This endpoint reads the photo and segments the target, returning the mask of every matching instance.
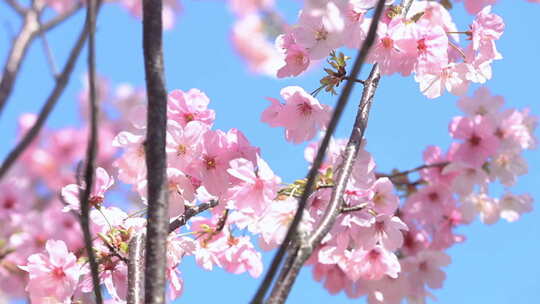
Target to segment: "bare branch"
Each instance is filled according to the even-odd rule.
[[[411,7],[414,0],[402,0],[401,6],[403,9],[403,10],[402,14],[403,18],[406,18],[409,11]]]
[[[330,200],[321,220],[309,238],[300,240],[299,248],[294,260],[290,265],[289,269],[283,268],[283,278],[275,287],[271,297],[268,302],[271,303],[284,303],[289,293],[300,270],[305,262],[310,256],[314,249],[318,247],[323,239],[333,226],[338,216],[343,210],[343,197],[347,183],[350,177],[366,129],[371,106],[380,78],[380,70],[378,64],[375,64],[369,76],[365,81],[365,85],[355,122],[348,143],[345,148],[344,153],[344,159],[340,167],[337,171],[337,180],[336,185],[333,189]]]
[[[23,16],[26,14],[28,9],[21,5],[18,1],[19,0],[6,0],[6,3],[20,15]]]
[[[39,133],[48,117],[68,83],[76,62],[79,56],[87,38],[88,32],[87,24],[88,20],[86,20],[85,24],[70,54],[66,63],[57,80],[54,88],[41,109],[37,119],[33,126],[29,129],[22,139],[12,151],[8,155],[4,160],[0,168],[0,179],[2,178]]]
[[[449,162],[442,162],[438,163],[430,164],[425,164],[411,169],[394,173],[390,174],[377,174],[377,177],[386,177],[390,179],[394,179],[398,177],[407,175],[421,170],[430,168],[443,167],[449,164]]]
[[[346,213],[358,211],[362,210],[369,204],[365,203],[363,203],[358,205],[352,206],[347,206],[349,207],[343,206],[341,207],[340,212],[341,213]]]
[[[56,16],[50,20],[44,23],[42,27],[42,31],[48,31],[60,24],[67,19],[72,16],[77,12],[83,7],[83,4],[80,2],[75,5],[68,11],[62,14]]]
[[[297,210],[283,242],[274,258],[268,271],[264,279],[251,303],[262,303],[266,293],[271,284],[286,251],[287,247],[292,239],[300,222],[309,197],[311,193],[319,168],[322,163],[332,135],[336,128],[353,88],[355,82],[349,79],[356,79],[375,39],[377,27],[382,14],[385,2],[384,0],[379,0],[366,38],[360,49],[350,74],[340,96],[324,136],[320,144],[316,157],[308,174],[306,186],[298,205]]]
[[[54,58],[52,51],[47,40],[45,31],[43,29],[43,25],[42,25],[40,20],[38,20],[39,34],[41,39],[44,52],[49,66],[53,77],[56,80],[58,76],[58,71],[55,59]]]
[[[90,126],[84,173],[85,186],[80,198],[81,206],[81,227],[83,232],[85,247],[89,262],[92,277],[93,289],[97,304],[102,304],[103,300],[101,292],[98,265],[94,251],[91,233],[89,223],[90,201],[90,194],[93,187],[95,167],[95,161],[97,152],[98,138],[98,130],[97,126],[99,109],[97,103],[96,89],[95,54],[95,42],[96,14],[96,0],[87,0],[87,10],[86,25],[88,36],[88,42],[89,98]]]
[[[218,200],[212,200],[192,207],[187,207],[183,214],[179,216],[175,219],[169,224],[169,233],[170,233],[179,228],[185,225],[188,220],[192,217],[218,205]]]
[[[138,233],[130,240],[129,245],[128,279],[127,300],[127,304],[142,304],[144,300],[144,293],[143,289],[144,285],[144,273],[143,269],[144,261],[144,243],[145,233]]]
[[[12,91],[23,60],[31,43],[37,36],[40,31],[45,32],[57,26],[71,16],[82,7],[81,3],[77,4],[73,9],[63,14],[58,16],[44,24],[40,30],[39,20],[43,5],[42,1],[36,1],[31,9],[25,9],[24,19],[23,24],[13,43],[5,62],[0,83],[0,116]]]
[[[4,107],[9,96],[10,96],[23,60],[26,54],[30,44],[35,37],[39,29],[38,22],[41,9],[37,10],[32,9],[26,11],[21,29],[14,40],[11,48],[5,62],[1,80],[0,81],[0,115],[2,114]]]
[[[145,144],[147,175],[148,208],[146,242],[145,263],[145,304],[160,304],[165,302],[166,241],[169,226],[168,207],[168,195],[166,187],[166,155],[165,150],[167,110],[167,94],[165,86],[162,41],[162,0],[143,0],[143,47],[148,105],[147,118],[147,134]]]

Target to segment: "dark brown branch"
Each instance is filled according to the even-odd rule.
[[[58,71],[55,59],[54,58],[52,51],[47,40],[45,31],[43,30],[43,26],[40,21],[39,19],[38,21],[39,33],[41,39],[44,52],[53,77],[56,80],[58,76]]]
[[[143,47],[148,105],[147,118],[147,134],[145,144],[147,175],[148,210],[146,239],[145,262],[145,304],[160,304],[165,302],[166,241],[169,227],[168,206],[168,195],[166,187],[166,155],[165,151],[167,111],[167,94],[165,86],[162,40],[162,0],[143,0]]]
[[[78,2],[74,7],[68,11],[62,14],[56,16],[50,20],[44,23],[42,27],[42,31],[48,31],[52,29],[73,15],[83,7],[82,2]]]
[[[255,304],[262,303],[285,254],[287,248],[295,233],[300,222],[309,197],[311,193],[319,168],[324,158],[331,138],[336,128],[353,88],[355,82],[348,79],[343,89],[329,123],[325,134],[321,142],[316,156],[307,177],[307,181],[305,189],[299,202],[297,210],[285,237],[283,242],[274,258],[268,271],[264,279],[252,301]],[[349,76],[352,80],[357,78],[364,63],[369,51],[375,40],[377,27],[384,8],[384,0],[379,0],[366,38],[360,49]]]
[[[354,78],[354,79],[348,76],[344,76],[346,77],[343,77],[343,79],[348,80],[354,81],[359,83],[364,84],[364,81],[359,79]]]
[[[405,18],[406,18],[409,11],[411,7],[414,0],[403,0],[401,4],[401,6],[403,9],[402,15],[404,19]]]
[[[390,174],[377,174],[377,177],[386,177],[390,179],[393,179],[398,177],[407,175],[424,169],[439,167],[443,167],[449,164],[449,162],[439,162],[441,163],[429,164],[425,164],[411,169]]]
[[[98,136],[98,130],[97,126],[99,109],[97,103],[95,61],[95,42],[96,14],[96,0],[87,0],[87,10],[86,25],[88,36],[88,62],[89,100],[90,126],[86,156],[84,176],[85,186],[80,198],[81,206],[81,226],[83,233],[85,247],[90,267],[95,299],[97,304],[102,304],[103,300],[100,287],[99,270],[99,266],[94,252],[92,239],[89,222],[90,204],[90,194],[93,187],[95,167],[95,161],[97,152]]]
[[[39,17],[41,13],[42,7],[38,7],[37,9],[26,9],[24,16],[24,20],[21,29],[14,40],[5,62],[1,80],[0,81],[0,115],[1,115],[6,104],[8,97],[11,95],[21,64],[25,57],[28,49],[31,43],[36,36],[39,30]]]
[[[127,304],[142,304],[144,300],[144,293],[143,289],[144,285],[144,273],[143,269],[144,261],[144,243],[145,233],[138,233],[130,240],[129,245],[128,279],[127,300]]]
[[[333,226],[338,216],[342,211],[344,193],[355,163],[367,125],[372,102],[380,79],[380,70],[378,64],[375,64],[365,84],[355,122],[348,142],[343,153],[343,161],[336,173],[337,177],[337,182],[332,192],[330,200],[321,220],[309,238],[300,240],[298,252],[293,262],[288,269],[283,267],[283,279],[277,282],[271,297],[268,303],[284,303],[289,293],[300,270],[305,262],[310,256],[314,249],[318,247],[323,239]]]
[[[28,9],[24,7],[16,0],[6,0],[6,3],[20,15],[23,16],[26,14],[27,10]]]
[[[169,225],[169,233],[170,233],[179,228],[185,225],[190,218],[205,211],[218,205],[218,200],[210,200],[212,201],[205,202],[195,206],[186,208],[183,214],[174,219]]]
[[[72,72],[75,66],[76,61],[81,52],[87,38],[88,32],[87,24],[89,20],[86,20],[85,24],[68,58],[66,63],[57,80],[54,88],[41,109],[37,119],[33,126],[29,129],[22,139],[12,151],[8,155],[4,160],[0,168],[0,179],[4,176],[14,163],[37,136],[42,128],[50,113],[53,109],[68,83]]]
[[[340,212],[341,213],[346,213],[358,211],[362,210],[368,205],[365,203],[362,204],[353,206],[346,207],[344,206],[341,207]]]

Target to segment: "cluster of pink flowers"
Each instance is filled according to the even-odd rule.
[[[446,90],[457,95],[465,94],[470,83],[483,83],[491,78],[491,65],[494,60],[502,59],[502,55],[497,51],[495,43],[501,36],[504,30],[504,23],[501,17],[491,13],[491,6],[486,6],[478,13],[469,30],[459,33],[448,11],[439,3],[431,1],[414,1],[406,19],[392,5],[387,8],[383,19],[379,22],[376,40],[367,60],[372,63],[379,63],[383,76],[397,73],[407,76],[413,74],[423,94],[430,98],[440,97]],[[310,63],[327,57],[331,51],[344,46],[351,48],[360,48],[365,38],[372,19],[365,16],[367,12],[374,5],[376,1],[352,1],[348,2],[332,1],[321,3],[309,0],[306,7],[301,11],[297,25],[293,26],[276,40],[276,44],[284,54],[285,65],[277,71],[277,77],[298,76],[309,67]],[[470,42],[465,48],[458,45],[459,34],[465,34]]]
[[[412,182],[405,174],[387,175],[376,173],[374,160],[367,151],[362,150],[346,190],[345,205],[353,211],[343,213],[339,216],[336,224],[310,259],[315,279],[322,282],[331,294],[344,290],[352,298],[367,295],[369,303],[399,303],[406,298],[420,300],[430,295],[429,289],[442,288],[445,275],[440,268],[450,264],[450,257],[444,252],[453,245],[463,241],[464,237],[453,232],[456,227],[471,223],[478,214],[482,223],[491,224],[502,218],[512,223],[523,214],[532,210],[532,199],[528,194],[516,195],[507,190],[515,184],[517,177],[527,172],[527,164],[521,155],[523,151],[534,148],[537,141],[533,135],[538,119],[530,115],[529,110],[502,110],[503,98],[499,96],[491,96],[487,88],[479,88],[472,97],[464,97],[458,101],[458,106],[467,116],[455,117],[450,124],[450,135],[456,140],[445,154],[440,147],[429,146],[424,153],[425,164],[418,169],[420,180]],[[311,195],[306,217],[316,225],[330,198],[331,189],[322,187]],[[334,141],[320,172],[322,175],[340,165],[344,141]],[[489,197],[488,186],[495,182],[505,185],[507,192],[499,198]],[[263,120],[272,125],[274,114],[275,103],[263,115]],[[306,148],[306,159],[311,162],[317,146],[316,142]],[[396,192],[403,192],[404,199],[401,204]]]
[[[409,181],[409,173],[382,174],[376,171],[375,161],[363,143],[345,191],[344,202],[346,208],[308,261],[315,279],[322,282],[330,293],[344,292],[352,298],[366,296],[369,303],[401,303],[403,298],[422,303],[433,289],[441,288],[446,275],[441,268],[451,264],[446,250],[465,239],[455,233],[455,228],[470,223],[478,216],[483,223],[492,224],[501,218],[513,223],[532,208],[532,198],[526,194],[514,194],[508,189],[528,170],[522,152],[537,146],[537,140],[533,134],[539,120],[527,110],[503,109],[504,100],[482,87],[471,97],[463,97],[456,103],[465,115],[451,119],[449,132],[454,141],[446,151],[434,145],[424,151],[424,164],[415,171],[420,179]],[[259,148],[253,146],[238,128],[225,131],[213,128],[215,113],[206,94],[197,89],[172,91],[168,96],[166,149],[170,220],[203,203],[218,202],[215,207],[190,219],[188,224],[169,234],[167,260],[170,300],[179,297],[183,291],[183,281],[179,267],[184,258],[192,256],[201,268],[208,270],[218,267],[235,274],[246,273],[257,278],[263,271],[261,250],[272,250],[281,244],[296,211],[303,180],[285,185],[263,159]],[[84,187],[79,168],[85,153],[87,130],[68,128],[59,130],[43,130],[42,134],[22,156],[23,160],[0,182],[0,292],[15,297],[28,296],[33,303],[67,303],[92,300],[87,298],[93,287],[85,257],[78,218],[80,211],[79,194]],[[126,303],[127,267],[125,261],[131,239],[146,228],[145,210],[147,182],[144,143],[146,132],[146,108],[143,91],[121,84],[112,95],[105,81],[99,80],[98,99],[109,106],[101,115],[99,152],[94,184],[90,192],[91,226],[99,268],[99,278],[114,303]],[[379,63],[383,74],[414,75],[423,93],[430,98],[438,97],[446,90],[461,95],[466,93],[469,83],[483,83],[491,77],[491,62],[502,58],[495,45],[505,29],[502,19],[490,11],[493,0],[465,2],[466,8],[477,15],[466,34],[470,41],[465,48],[458,46],[459,33],[447,10],[435,1],[415,1],[406,19],[388,6],[378,29],[376,42],[369,56],[370,63]],[[301,75],[315,61],[325,58],[335,49],[343,46],[358,48],[364,40],[371,20],[365,15],[376,4],[376,0],[326,1],[307,1],[296,26],[279,28],[285,33],[276,38],[277,49],[268,43],[265,32],[276,18],[271,0],[230,0],[230,8],[240,18],[233,31],[233,42],[255,71],[284,77]],[[298,86],[288,86],[280,91],[284,103],[269,97],[271,104],[262,114],[261,120],[272,127],[284,127],[286,141],[297,144],[312,140],[328,123],[332,109]],[[335,169],[340,167],[346,141],[333,139],[319,174],[319,178],[299,228],[299,233],[309,233],[319,224],[331,196]],[[166,27],[171,26],[177,4],[173,0],[165,2]],[[59,12],[67,11],[75,1],[47,0],[48,4]],[[32,126],[36,116],[28,114],[20,118],[20,136]],[[122,193],[133,206],[114,205],[109,192]],[[140,16],[141,0],[121,0],[133,14]],[[306,161],[313,162],[319,142],[311,142],[305,150]],[[496,182],[504,186],[505,193],[499,197],[490,196],[489,187]],[[79,98],[82,117],[86,117],[87,92],[85,87]],[[131,186],[130,191],[116,187],[120,182]]]
[[[277,69],[282,65],[282,60],[281,55],[274,46],[273,41],[278,33],[281,33],[287,25],[277,11],[273,0],[230,0],[228,3],[231,11],[233,12],[236,18],[231,35],[231,40],[236,50],[243,59],[247,62],[249,70],[255,73],[272,76],[276,74]]]

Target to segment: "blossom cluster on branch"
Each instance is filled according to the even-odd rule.
[[[503,18],[491,11],[496,0],[463,1],[468,12],[475,15],[469,29],[457,29],[448,10],[450,1],[413,1],[409,8],[388,1],[367,61],[380,67],[382,75],[413,75],[424,95],[434,99],[447,91],[461,96],[456,104],[463,114],[449,120],[449,135],[453,140],[449,147],[428,146],[423,153],[424,164],[408,171],[379,172],[366,140],[361,143],[351,177],[346,183],[341,210],[334,224],[307,261],[315,277],[332,294],[343,291],[351,298],[366,296],[369,303],[423,302],[433,289],[441,288],[446,275],[442,269],[452,262],[446,250],[466,239],[454,230],[470,223],[477,217],[487,225],[502,219],[512,223],[532,209],[532,196],[514,193],[510,189],[528,169],[522,153],[538,146],[534,133],[539,120],[526,109],[504,108],[504,97],[492,95],[487,87],[479,87],[472,96],[466,96],[470,83],[484,83],[491,78],[493,61],[503,59],[495,44],[504,34]],[[184,290],[180,262],[191,255],[202,269],[211,270],[218,267],[234,274],[246,273],[258,278],[263,272],[262,252],[281,246],[304,191],[312,191],[295,235],[301,237],[311,234],[321,225],[344,163],[346,139],[332,139],[312,189],[306,189],[306,178],[284,183],[240,129],[221,130],[214,127],[215,111],[209,107],[211,99],[200,89],[173,90],[167,96],[166,171],[170,223],[183,222],[169,230],[167,241],[167,272],[169,299],[179,298]],[[87,189],[81,175],[87,127],[54,130],[47,129],[22,153],[21,160],[0,182],[0,292],[11,297],[28,297],[32,303],[92,302],[93,285],[79,225],[82,191]],[[376,0],[306,1],[295,25],[286,25],[274,9],[273,1],[230,0],[230,8],[238,18],[231,39],[252,70],[281,77],[300,76],[325,58],[330,65],[319,89],[311,93],[296,85],[281,89],[281,99],[267,97],[270,104],[261,114],[261,122],[284,130],[284,140],[296,144],[312,141],[305,150],[305,159],[312,166],[320,144],[316,134],[325,131],[334,110],[316,99],[322,88],[333,94],[342,81],[364,82],[347,74],[347,57],[335,50],[342,47],[359,49],[368,35]],[[100,78],[97,95],[102,106],[97,167],[89,199],[93,249],[97,257],[100,283],[105,287],[113,303],[127,303],[131,239],[146,231],[147,178],[145,153],[147,108],[144,91],[123,84],[112,93],[106,81]],[[173,0],[166,1],[163,13],[165,28],[171,27],[179,5]],[[59,13],[71,10],[79,1],[47,0],[47,4]],[[19,119],[19,137],[24,137],[37,118],[28,113]],[[139,0],[121,0],[131,13],[140,17],[142,8]],[[81,117],[87,117],[88,88],[79,95]],[[488,191],[499,183],[505,192],[499,197]],[[263,29],[274,29],[275,45],[269,42]]]

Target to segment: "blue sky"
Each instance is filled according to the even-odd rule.
[[[260,122],[260,114],[268,104],[264,97],[278,97],[280,88],[289,85],[301,85],[309,91],[317,87],[322,74],[316,70],[300,78],[280,80],[251,74],[230,43],[230,31],[234,18],[222,1],[189,1],[182,2],[183,11],[174,30],[165,33],[165,59],[168,90],[199,88],[211,98],[211,107],[217,111],[216,127],[224,130],[235,127],[243,131],[253,145],[261,147],[263,157],[285,181],[304,177],[307,165],[303,158],[304,145],[292,145],[283,141],[283,129],[273,129]],[[467,236],[467,241],[448,250],[454,262],[446,269],[447,277],[443,290],[434,291],[439,303],[532,303],[540,297],[540,213],[536,210],[511,225],[503,221],[491,226],[486,226],[478,222],[459,230]],[[367,131],[368,149],[374,156],[380,171],[411,168],[421,164],[421,153],[426,146],[434,144],[446,148],[450,142],[448,123],[452,117],[459,114],[456,104],[457,98],[448,94],[435,100],[424,99],[412,78],[386,77],[381,80]],[[540,65],[540,20],[540,5],[528,3],[524,0],[502,0],[493,10],[507,21],[506,31],[497,46],[505,59],[494,63],[494,77],[486,84],[492,92],[505,97],[506,107],[530,108],[534,114],[540,115],[540,94],[538,90]],[[114,84],[126,82],[139,86],[144,85],[140,22],[130,16],[116,4],[106,4],[98,19],[97,50],[97,70]],[[3,139],[0,143],[0,156],[4,157],[15,142],[16,119],[21,113],[38,111],[54,85],[39,40],[31,48],[10,101],[0,120]],[[198,268],[189,257],[181,267],[185,284],[185,294],[177,303],[243,303],[249,300],[259,282],[246,275],[233,275],[221,271],[207,272]],[[49,127],[62,127],[80,124],[76,111],[76,97],[82,86],[81,80],[86,70],[84,56],[77,66],[69,85],[48,122]],[[349,300],[342,294],[333,297],[311,278],[311,269],[304,269],[291,294],[289,303],[362,303],[364,300]],[[60,67],[71,48],[85,16],[80,14],[48,35],[49,42]],[[530,151],[524,154],[529,164],[529,174],[520,178],[513,190],[517,193],[530,193],[537,202],[540,198],[540,152]],[[19,22],[3,2],[0,6],[0,53],[3,61],[11,35],[19,28]],[[338,137],[347,137],[354,117],[354,105],[361,92],[357,88],[338,130]],[[467,29],[473,17],[465,14],[462,5],[456,5],[452,12],[459,29]],[[292,22],[300,3],[280,1],[279,6],[286,9],[286,15]],[[321,94],[321,100],[332,105],[337,98]],[[273,254],[265,253],[264,258],[267,266]]]

